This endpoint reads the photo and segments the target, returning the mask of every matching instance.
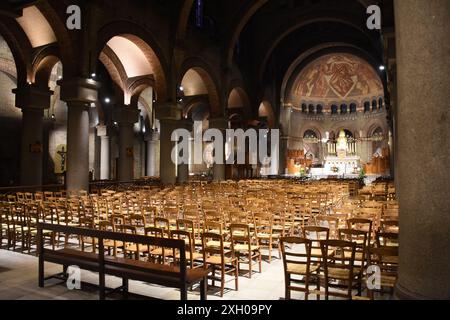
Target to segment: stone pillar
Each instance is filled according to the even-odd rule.
[[[178,105],[174,103],[156,104],[156,116],[160,121],[160,162],[160,176],[161,182],[165,185],[173,185],[176,183],[177,171],[176,165],[172,160],[172,151],[175,145],[175,143],[171,141],[172,132],[178,127],[178,122],[182,116],[182,108]]]
[[[118,181],[130,181],[134,179],[134,124],[138,121],[139,111],[137,108],[126,106],[121,106],[115,110],[114,117],[119,126],[119,152],[118,175]]]
[[[48,88],[44,89],[32,85],[28,85],[12,90],[16,95],[16,106],[22,109],[22,134],[21,157],[21,185],[26,186],[38,186],[42,185],[43,166],[43,111],[50,106],[50,98],[53,93]]]
[[[448,166],[450,162],[450,127],[448,123],[450,116],[447,105],[450,100],[450,61],[448,55],[450,48],[449,40],[450,26],[447,19],[450,15],[450,0],[403,0],[394,2],[396,22],[398,95],[397,129],[398,139],[397,155],[398,159],[398,194],[400,209],[400,261],[399,278],[395,292],[396,297],[402,299],[450,299],[450,217],[449,213],[450,199],[448,194],[450,179]]]
[[[178,171],[177,177],[177,181],[179,184],[183,184],[188,182],[189,180],[189,163],[185,164],[178,164],[177,173]],[[179,121],[178,129],[179,128],[185,129],[192,133],[193,127],[193,122],[187,119],[183,119]],[[189,149],[184,151],[190,152],[188,156],[190,160],[190,155],[191,141],[188,142]]]
[[[89,191],[89,110],[91,103],[97,101],[97,92],[99,85],[96,81],[89,79],[76,78],[74,79],[63,80],[58,83],[61,87],[61,99],[67,103],[68,107],[67,149],[67,162],[66,187],[68,191],[75,191],[82,190]]]
[[[287,174],[287,157],[288,147],[289,137],[283,136],[284,137],[280,137],[280,145],[279,164],[279,175],[283,175]]]
[[[70,191],[89,190],[89,106],[84,102],[67,102],[68,108],[67,146],[67,189]]]
[[[222,160],[223,164],[214,164],[213,167],[213,180],[216,181],[222,181],[226,180],[226,175],[225,168],[226,170],[225,159],[225,145],[226,139],[225,134],[225,130],[228,129],[228,120],[224,118],[217,118],[215,119],[210,119],[209,123],[209,127],[212,129],[218,129],[222,131],[223,135],[223,142],[224,140],[223,151],[224,159]]]
[[[159,160],[160,154],[159,156],[160,150],[160,136],[158,132],[152,131],[147,133],[145,137],[145,141],[147,142],[147,150],[146,175],[150,177],[159,177]]]
[[[110,180],[110,145],[111,141],[110,140],[110,134],[108,131],[108,127],[104,125],[99,125],[101,126],[97,126],[97,134],[100,138],[100,150],[101,148],[100,155],[100,180]]]

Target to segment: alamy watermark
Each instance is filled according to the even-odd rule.
[[[274,162],[278,163],[280,134],[278,129],[249,129],[245,132],[242,128],[237,130],[231,129],[222,130],[216,129],[208,129],[203,133],[201,120],[194,123],[193,140],[191,136],[191,132],[186,129],[176,129],[171,136],[171,141],[177,142],[175,146],[172,150],[172,161],[176,164],[192,164],[199,165],[210,162],[217,164],[230,164],[268,165]],[[212,144],[213,151],[209,152],[204,146],[205,143]],[[270,139],[270,156],[268,153],[268,147]],[[248,149],[248,158],[246,157]]]
[[[377,5],[372,5],[368,7],[366,12],[370,15],[368,19],[367,20],[367,28],[370,30],[381,30],[381,8]]]
[[[81,271],[79,267],[77,266],[69,266],[67,269],[67,278],[66,285],[69,290],[80,290],[81,288]]]

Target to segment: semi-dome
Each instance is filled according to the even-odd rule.
[[[362,103],[365,101],[369,101],[374,98],[378,98],[384,95],[382,83],[378,75],[369,63],[354,55],[343,53],[336,53],[322,56],[308,64],[299,74],[296,78],[293,88],[293,92],[296,101],[312,103],[321,103],[330,104],[344,102],[353,102]]]

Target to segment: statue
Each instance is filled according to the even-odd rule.
[[[348,142],[345,131],[343,130],[341,130],[339,136],[337,140],[337,144],[336,148],[338,152],[338,154],[343,154],[344,158],[346,156],[347,148],[347,142]]]

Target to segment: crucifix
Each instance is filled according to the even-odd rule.
[[[60,155],[61,159],[61,172],[63,172],[65,171],[66,159],[67,151],[65,151],[65,147],[63,145],[61,151],[56,152]]]

